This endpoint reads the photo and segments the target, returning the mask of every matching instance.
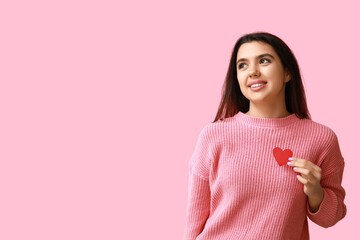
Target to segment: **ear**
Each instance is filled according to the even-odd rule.
[[[287,71],[289,70],[285,70],[285,81],[284,82],[286,83],[290,81],[291,79],[291,74]]]

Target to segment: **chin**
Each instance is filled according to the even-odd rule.
[[[258,96],[260,97],[255,97],[247,98],[249,101],[254,103],[263,102],[269,100],[265,97],[267,96]]]

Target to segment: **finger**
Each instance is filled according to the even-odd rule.
[[[306,184],[308,183],[308,180],[301,176],[302,175],[297,175],[297,178],[301,183]]]
[[[314,174],[308,169],[295,167],[292,169],[296,172],[300,173],[302,177],[308,179],[308,181],[316,181]]]
[[[307,176],[317,178],[315,179],[320,180],[322,175],[321,172],[322,172],[321,168],[314,164],[308,165],[303,166],[302,164],[294,163],[294,165],[293,166],[299,169],[304,169],[301,173],[305,174]]]
[[[314,177],[319,181],[320,181],[322,176],[322,172],[321,168],[317,167],[313,172]]]
[[[287,163],[289,166],[304,167],[305,167],[305,165],[304,161],[300,160],[302,159],[293,158],[293,160],[292,160]]]
[[[305,168],[309,169],[312,168],[317,171],[321,171],[321,168],[315,164],[308,160],[300,158],[291,158],[294,160],[291,160],[291,164],[287,164],[290,166],[293,166]]]
[[[308,160],[300,158],[292,157],[293,161],[302,162],[304,162]]]
[[[307,176],[310,175],[310,170],[303,168],[298,167],[294,167],[293,169],[294,171],[302,174]]]
[[[318,171],[316,172],[322,173],[322,169],[317,165],[314,164],[314,168]]]
[[[316,170],[312,168],[302,167],[300,167],[296,166],[300,164],[292,164],[293,168],[294,171],[300,173],[302,176],[303,177],[307,179],[311,182],[316,182],[321,180],[321,173],[320,173]]]
[[[292,169],[299,174],[300,172],[300,175],[302,178],[307,180],[307,183],[315,184],[320,182],[321,180],[321,175],[320,177],[316,175],[317,174],[307,169],[301,168],[296,168],[296,167]]]

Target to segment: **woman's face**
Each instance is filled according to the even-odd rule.
[[[237,77],[242,94],[251,102],[254,103],[266,102],[268,104],[272,103],[277,104],[281,101],[285,101],[285,84],[291,79],[290,74],[284,71],[280,58],[272,47],[272,46],[266,43],[258,41],[254,41],[242,44],[239,49],[237,55]]]

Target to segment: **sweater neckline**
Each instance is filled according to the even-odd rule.
[[[240,111],[233,117],[238,120],[249,125],[261,127],[283,127],[293,123],[299,120],[301,119],[297,117],[295,113],[293,113],[290,115],[285,117],[279,118],[263,118],[250,116]]]

